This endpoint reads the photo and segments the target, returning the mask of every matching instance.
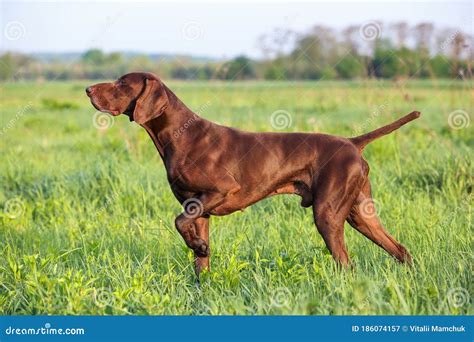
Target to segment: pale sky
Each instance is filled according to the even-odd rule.
[[[354,1],[338,2],[334,1],[300,2],[269,1],[211,2],[176,2],[97,1],[93,2],[79,1],[56,2],[50,1],[11,1],[0,0],[0,26],[2,30],[0,50],[4,51],[33,52],[79,52],[95,47],[109,51],[133,51],[149,53],[178,53],[223,58],[232,57],[239,54],[245,54],[254,57],[260,57],[257,40],[260,35],[279,27],[288,28],[302,32],[317,24],[340,28],[352,24],[357,24],[376,19],[386,23],[391,23],[402,20],[412,25],[428,21],[441,28],[456,28],[471,34],[474,15],[471,1],[434,1],[429,2],[397,1],[376,1],[364,2]]]

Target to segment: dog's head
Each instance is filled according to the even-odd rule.
[[[130,73],[120,77],[117,81],[108,83],[99,83],[86,88],[86,93],[90,98],[92,105],[98,110],[116,116],[123,113],[127,115],[139,124],[143,124],[161,115],[168,105],[168,98],[165,87],[159,78],[152,74],[148,73]]]

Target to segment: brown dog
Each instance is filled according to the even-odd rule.
[[[86,92],[95,108],[113,115],[125,114],[145,128],[157,148],[166,168],[168,181],[175,196],[184,207],[184,211],[175,220],[176,227],[188,246],[195,252],[195,268],[198,275],[203,268],[209,268],[209,215],[226,215],[246,207],[269,196],[279,194],[296,194],[302,197],[301,206],[312,207],[316,225],[334,259],[345,267],[349,262],[344,240],[344,224],[346,220],[356,229],[401,262],[411,262],[411,257],[407,250],[385,230],[374,211],[370,185],[368,177],[369,166],[360,154],[368,143],[397,129],[403,125],[419,117],[420,112],[413,112],[395,122],[364,135],[352,139],[322,134],[306,133],[260,133],[246,132],[213,123],[198,116],[185,106],[155,75],[147,73],[130,73],[111,83],[100,83],[87,88]]]

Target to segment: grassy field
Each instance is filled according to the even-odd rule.
[[[196,286],[192,263],[193,256],[174,228],[174,217],[182,210],[168,187],[162,162],[146,132],[123,116],[116,118],[97,116],[84,93],[85,83],[12,83],[0,85],[0,153],[0,314],[350,314],[472,314],[473,271],[472,197],[474,132],[472,122],[472,84],[446,81],[411,81],[407,83],[366,82],[275,83],[167,83],[188,106],[209,119],[246,130],[273,131],[271,114],[279,110],[290,114],[285,131],[325,132],[345,136],[370,131],[415,109],[422,112],[422,117],[393,134],[371,144],[364,153],[371,167],[370,176],[382,221],[394,237],[405,245],[414,257],[414,267],[400,265],[381,249],[346,224],[347,247],[356,267],[346,272],[337,269],[313,223],[311,210],[300,207],[297,196],[276,196],[230,216],[211,219],[212,272],[204,274],[201,286]]]

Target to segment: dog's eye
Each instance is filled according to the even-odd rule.
[[[121,86],[125,85],[125,83],[123,79],[119,79],[117,82],[118,85]]]

